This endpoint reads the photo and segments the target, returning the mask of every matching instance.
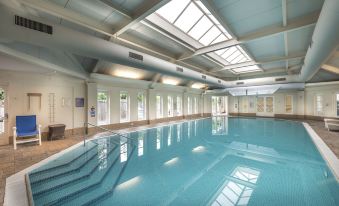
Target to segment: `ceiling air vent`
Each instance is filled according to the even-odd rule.
[[[240,85],[244,84],[244,82],[237,82],[236,85]]]
[[[202,75],[202,79],[205,79],[206,81],[206,76],[204,75]]]
[[[19,26],[20,26],[34,30],[49,34],[52,34],[53,32],[53,27],[49,25],[45,24],[32,20],[22,17],[15,15],[15,24]]]
[[[183,68],[179,67],[176,67],[176,71],[179,72],[183,72]]]
[[[275,81],[286,81],[286,78],[276,78]]]
[[[129,52],[129,57],[140,61],[143,61],[143,56],[132,52]]]

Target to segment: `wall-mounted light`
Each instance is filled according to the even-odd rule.
[[[204,88],[205,86],[206,88],[206,85],[201,83],[195,83],[193,84],[192,84],[191,88],[200,89]]]
[[[134,79],[140,79],[142,78],[142,74],[136,71],[118,69],[114,71],[113,70],[113,75],[119,77]]]
[[[179,84],[179,80],[172,78],[163,78],[162,81],[162,83],[172,85],[178,85]]]

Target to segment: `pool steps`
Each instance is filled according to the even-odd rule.
[[[127,160],[120,171],[118,175],[114,176],[117,178],[112,181],[109,182],[115,182],[114,183],[111,187],[111,184],[105,185],[109,187],[102,186],[95,191],[92,191],[87,193],[80,198],[76,199],[76,203],[71,202],[70,203],[65,205],[73,205],[75,204],[83,206],[90,206],[98,204],[101,201],[112,195],[117,185],[118,185],[122,175],[130,160],[130,158],[127,159]],[[135,149],[135,146],[130,153],[130,155],[131,157]],[[99,192],[97,191],[100,190]]]
[[[116,162],[120,159],[120,151],[115,153],[116,149],[107,155],[107,159],[108,163],[111,163],[108,168],[107,168],[102,172],[98,171],[98,167],[89,173],[90,175],[80,179],[75,180],[70,184],[55,187],[57,188],[52,187],[51,190],[44,192],[43,191],[44,195],[34,195],[36,205],[63,205],[83,194],[85,192],[92,189],[100,186],[109,173],[115,172],[110,176],[116,177],[120,176],[115,173],[122,174],[124,166],[126,165],[129,159],[123,164],[116,166]],[[119,145],[115,147],[115,148],[119,148]]]
[[[78,198],[79,197],[88,193],[88,191],[96,191],[97,188],[101,185],[103,181],[107,176],[107,175],[111,173],[120,172],[121,167],[120,166],[114,167],[120,158],[119,154],[118,156],[114,159],[109,168],[106,169],[105,173],[101,176],[100,177],[99,172],[94,173],[94,175],[89,179],[85,182],[81,182],[80,187],[80,189],[76,187],[73,188],[72,186],[67,188],[69,191],[68,193],[67,190],[62,195],[62,196],[55,200],[51,201],[44,205],[52,206],[65,205],[69,202]],[[99,179],[94,177],[99,176]],[[94,179],[95,182],[90,181]],[[113,178],[116,175],[112,175]]]
[[[83,164],[81,168],[74,170],[72,170],[73,173],[77,172],[79,172],[72,176],[69,171],[68,172],[64,174],[63,179],[58,178],[54,178],[48,182],[47,188],[42,186],[40,190],[35,190],[33,193],[34,196],[39,196],[46,193],[51,192],[56,189],[59,188],[64,187],[70,184],[75,183],[80,180],[87,178],[99,167],[99,162],[97,162],[93,165],[89,164],[87,164],[97,156],[97,155],[98,154],[94,155]],[[113,147],[109,150],[108,154],[110,154],[118,147],[116,146],[114,147]],[[80,171],[82,169],[89,172],[82,174],[81,175]]]
[[[90,155],[88,156],[90,157],[79,158],[67,167],[58,168],[55,170],[48,173],[41,174],[40,176],[30,177],[31,181],[31,185],[36,185],[41,183],[47,181],[58,178],[58,177],[73,173],[80,170],[81,169],[90,161],[97,155],[97,151],[95,150],[90,153],[86,153]],[[85,160],[83,159],[86,158],[86,161],[81,162],[81,160]]]
[[[97,147],[97,144],[93,142],[95,145],[93,146],[89,149],[69,161],[63,164],[58,165],[51,167],[46,168],[41,170],[35,171],[32,173],[30,173],[30,176],[31,178],[42,173],[46,173],[52,170],[53,170],[69,166],[70,165],[75,161],[82,157],[84,155],[90,152]]]

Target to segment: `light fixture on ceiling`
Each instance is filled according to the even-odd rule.
[[[129,70],[122,69],[118,69],[114,71],[113,70],[113,75],[119,77],[134,79],[140,79],[142,78],[142,74],[138,72]]]
[[[179,80],[173,78],[169,78],[167,77],[162,79],[162,83],[172,85],[178,85],[179,84]]]
[[[339,74],[339,68],[331,65],[325,64],[321,66],[321,68],[327,71],[337,74]]]
[[[193,84],[192,84],[191,88],[197,89],[201,89],[205,87],[206,87],[206,85],[201,83],[195,83]]]

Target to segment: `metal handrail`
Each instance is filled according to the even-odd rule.
[[[87,130],[86,129],[87,125],[93,126],[94,127],[99,128],[105,131],[112,133],[112,134],[120,136],[132,141],[133,139],[127,136],[113,131],[103,127],[87,122],[84,122],[84,135],[83,139],[84,145],[85,146]]]

